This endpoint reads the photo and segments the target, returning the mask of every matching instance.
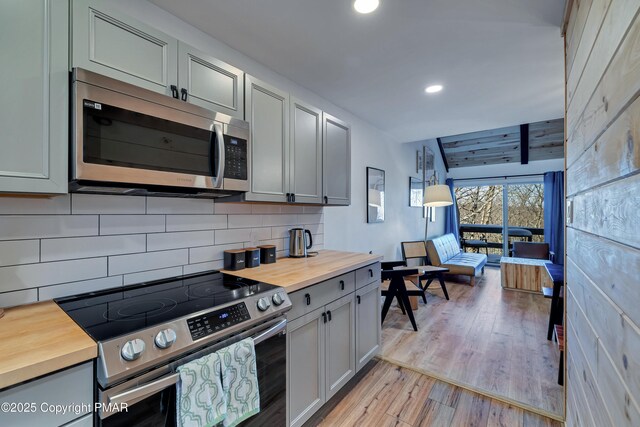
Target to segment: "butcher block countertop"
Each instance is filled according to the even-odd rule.
[[[97,345],[69,316],[52,301],[48,301],[5,309],[4,317],[0,318],[0,389],[20,383],[97,357]]]
[[[263,264],[258,267],[244,269],[236,271],[222,270],[223,273],[239,277],[263,282],[283,287],[289,293],[296,291],[317,283],[379,261],[383,258],[378,255],[328,250],[321,250],[316,257],[298,258],[278,258],[275,264]]]

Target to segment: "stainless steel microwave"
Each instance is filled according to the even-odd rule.
[[[171,196],[222,197],[249,191],[250,136],[249,123],[186,102],[82,69],[75,68],[72,75],[72,141],[71,145],[70,190],[76,192],[120,194],[150,194]]]

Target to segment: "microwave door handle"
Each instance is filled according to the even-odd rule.
[[[286,328],[287,322],[286,318],[272,327],[261,333],[255,336],[251,337],[254,341],[254,345],[257,345],[266,340],[276,335]]]
[[[224,137],[222,129],[222,125],[218,124],[214,124],[214,129],[217,141],[218,167],[216,172],[215,179],[213,184],[214,188],[218,189],[222,188],[225,166],[225,156]]]
[[[134,388],[112,396],[108,396],[109,403],[121,404],[125,403],[130,404],[135,401],[141,400],[162,390],[174,385],[178,382],[180,377],[178,373],[175,373],[135,388]]]

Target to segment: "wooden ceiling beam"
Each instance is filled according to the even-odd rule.
[[[440,153],[445,166],[446,172],[449,172],[449,166],[442,143],[441,138],[437,138],[437,141]]]

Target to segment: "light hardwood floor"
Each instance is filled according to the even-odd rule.
[[[353,379],[341,392],[335,396],[304,426],[339,427],[361,426],[366,427],[410,427],[414,426],[445,427],[464,427],[468,426],[481,427],[561,427],[560,423],[547,418],[438,380],[412,370],[382,361],[372,361],[358,377]]]
[[[407,317],[393,304],[383,325],[381,358],[420,370],[437,378],[446,378],[457,384],[522,403],[526,407],[539,408],[543,413],[562,417],[564,406],[563,388],[557,384],[559,353],[554,343],[546,339],[550,301],[538,294],[502,289],[500,283],[500,270],[496,268],[486,268],[485,274],[472,288],[467,283],[446,281],[450,300],[445,300],[440,287],[433,284],[428,290],[426,307],[420,300],[418,310],[414,311],[419,331],[414,332]]]

